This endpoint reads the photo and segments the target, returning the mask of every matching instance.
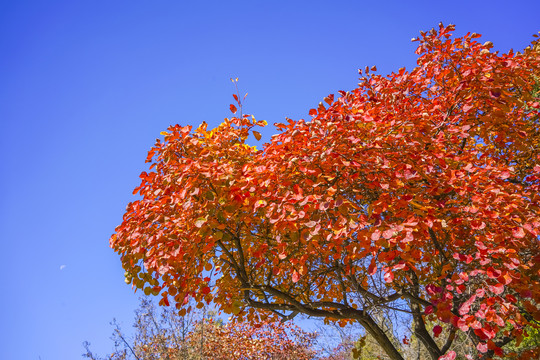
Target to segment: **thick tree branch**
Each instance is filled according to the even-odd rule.
[[[446,263],[447,262],[449,261],[446,255],[437,239],[435,232],[431,229],[433,228],[428,228],[428,231],[433,242],[439,252],[443,257]]]
[[[424,346],[430,355],[433,360],[437,360],[441,356],[444,354],[440,349],[430,334],[426,329],[424,320],[422,316],[423,312],[420,306],[417,302],[411,302],[410,304],[412,312],[413,312],[414,330],[415,335],[417,336]],[[410,273],[414,288],[415,293],[414,295],[418,297],[420,290],[418,278],[415,272],[411,271]]]
[[[452,344],[456,337],[457,328],[453,327],[450,330],[450,332],[447,339],[445,343],[441,349],[441,353],[444,354],[447,352]]]

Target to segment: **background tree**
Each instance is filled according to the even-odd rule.
[[[246,322],[240,323],[230,322],[219,327],[210,320],[198,324],[198,331],[192,333],[190,339],[193,344],[204,343],[202,358],[206,359],[227,360],[231,359],[248,360],[262,359],[275,360],[287,360],[291,359],[308,360],[317,358],[314,346],[316,335],[312,333],[307,333],[291,323],[271,322],[256,326]]]
[[[206,359],[219,360],[237,359],[242,360],[310,360],[316,358],[316,334],[307,332],[291,323],[268,322],[255,326],[245,322],[223,322],[214,312],[204,309],[180,316],[170,308],[157,311],[152,301],[147,298],[141,298],[141,305],[136,311],[134,327],[136,332],[133,337],[127,335],[114,320],[112,324],[114,328],[112,339],[114,343],[114,352],[104,359],[113,360],[198,360]],[[86,352],[83,356],[92,360],[103,359],[90,351],[90,345],[87,341],[85,345]]]
[[[352,352],[358,339],[364,336],[356,324],[350,324],[346,326],[340,326],[336,323],[332,322],[331,323],[320,320],[317,320],[317,326],[318,354],[322,360],[352,360],[354,356]]]
[[[509,349],[511,354],[517,357],[524,359],[533,359],[537,354],[537,350],[540,345],[540,329],[531,327],[526,327],[525,330],[526,335],[519,344],[515,341],[509,344]]]
[[[141,173],[142,184],[135,190],[142,198],[128,205],[123,221],[109,243],[118,252],[134,286],[162,297],[161,304],[167,305],[171,295],[180,310],[190,299],[202,305],[213,301],[223,311],[234,314],[239,321],[258,322],[272,315],[289,319],[300,313],[346,324],[354,321],[361,325],[391,359],[403,359],[403,347],[391,339],[377,315],[382,310],[411,315],[415,335],[432,359],[454,359],[457,355],[451,348],[458,332],[465,332],[474,345],[478,358],[504,354],[502,348],[514,339],[522,339],[525,325],[538,329],[540,292],[538,236],[540,232],[539,99],[532,93],[540,71],[537,43],[520,53],[491,53],[492,43],[479,44],[477,33],[451,39],[452,25],[420,35],[417,66],[411,72],[402,69],[385,77],[364,71],[358,89],[329,96],[311,112],[312,121],[292,120],[276,125],[280,132],[260,151],[246,144],[250,131],[258,140],[261,135],[252,128],[267,124],[242,113],[211,130],[204,123],[193,132],[191,127],[172,126],[148,153],[151,171]],[[426,326],[429,321],[440,321],[430,331]]]
[[[158,312],[153,302],[148,298],[142,296],[139,308],[135,311],[134,336],[128,335],[114,319],[112,323],[113,327],[113,334],[111,338],[114,342],[114,352],[105,358],[111,360],[124,360],[133,359],[144,360],[175,359],[179,358],[188,360],[197,359],[195,350],[200,348],[199,344],[191,344],[190,339],[190,334],[195,331],[196,323],[202,319],[204,313],[191,312],[184,316],[179,316],[170,308],[163,308]],[[90,343],[85,343],[86,352],[83,356],[93,360],[102,359],[90,351]]]

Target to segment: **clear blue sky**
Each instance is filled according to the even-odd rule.
[[[111,350],[109,321],[115,316],[128,329],[139,297],[125,284],[119,258],[108,246],[108,238],[120,222],[126,204],[133,199],[130,191],[137,186],[147,152],[161,132],[174,123],[197,125],[204,120],[214,127],[227,115],[234,89],[228,78],[239,77],[241,90],[249,93],[244,110],[272,124],[288,117],[300,119],[327,94],[356,87],[358,68],[377,64],[380,74],[415,65],[414,44],[409,41],[421,31],[435,27],[440,22],[457,24],[457,35],[475,31],[484,35],[484,41],[492,40],[497,50],[523,49],[540,29],[540,1],[347,1],[286,1],[76,0],[0,0],[0,152],[3,164],[0,173],[0,237],[2,248],[3,277],[1,294],[0,359],[65,360],[81,358],[83,340],[89,340],[97,352],[104,354]],[[263,139],[268,139],[274,129],[267,128]]]

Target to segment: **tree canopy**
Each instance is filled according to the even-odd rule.
[[[392,359],[403,359],[399,346],[392,342],[374,315],[382,309],[412,316],[414,332],[432,359],[455,359],[456,353],[450,349],[457,332],[465,332],[481,357],[503,356],[505,343],[525,337],[525,327],[539,328],[540,272],[539,234],[540,132],[538,85],[540,62],[538,39],[521,52],[500,53],[491,50],[494,44],[478,42],[479,34],[452,37],[453,26],[442,26],[417,37],[417,67],[383,76],[375,74],[375,67],[362,71],[358,89],[329,96],[308,114],[313,118],[276,124],[279,131],[260,151],[246,143],[250,134],[262,137],[255,129],[267,123],[241,113],[210,130],[205,122],[193,131],[191,126],[172,125],[147,155],[151,171],[141,173],[140,199],[128,205],[123,221],[109,241],[112,248],[120,254],[129,281],[150,293],[162,295],[161,303],[169,306],[169,296],[181,312],[190,299],[200,304],[213,302],[222,310],[242,320],[256,321],[275,314],[288,319],[299,313],[335,321],[360,323]],[[427,321],[440,322],[428,331]]]

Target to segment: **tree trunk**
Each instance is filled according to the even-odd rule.
[[[382,348],[389,357],[393,360],[405,360],[390,340],[386,334],[372,318],[368,314],[366,316],[358,320],[359,322],[373,338]]]
[[[421,313],[421,309],[419,305],[415,303],[411,303],[411,308],[413,311],[414,328],[414,332],[417,337],[424,346],[429,353],[431,358],[434,360],[437,360],[443,354],[427,330],[423,319]]]

